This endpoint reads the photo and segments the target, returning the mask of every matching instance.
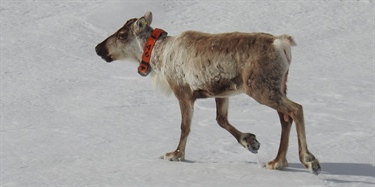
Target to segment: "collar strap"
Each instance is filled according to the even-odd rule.
[[[152,52],[154,46],[157,40],[162,36],[166,36],[167,34],[167,32],[161,29],[157,28],[156,27],[148,39],[145,45],[144,50],[142,57],[142,60],[138,68],[138,73],[142,76],[146,76],[151,72],[150,59]]]

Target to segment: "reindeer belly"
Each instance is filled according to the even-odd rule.
[[[208,97],[223,97],[237,94],[242,93],[242,80],[238,73],[237,74],[236,68],[233,63],[217,62],[210,62],[205,64],[200,64],[194,63],[195,66],[188,69],[185,73],[185,82],[190,85],[192,90],[198,90]]]

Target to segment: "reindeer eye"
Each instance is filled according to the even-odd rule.
[[[126,39],[126,34],[124,32],[120,32],[118,35],[118,39],[122,40]]]

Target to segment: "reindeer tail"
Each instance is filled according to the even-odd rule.
[[[295,46],[297,45],[292,36],[284,34],[276,37],[283,41],[287,42],[290,46]]]

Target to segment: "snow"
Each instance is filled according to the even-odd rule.
[[[375,144],[374,14],[374,2],[370,0],[322,1],[209,1],[196,0],[184,1],[116,1],[94,0],[66,1],[2,0],[0,9],[1,33],[0,39],[1,53],[1,156],[0,186],[261,186],[375,186]],[[241,131],[254,133],[262,144],[258,155],[254,155],[240,146],[232,136],[216,124],[214,99],[196,101],[192,130],[188,140],[186,162],[171,162],[159,159],[160,155],[173,150],[177,146],[180,132],[180,114],[177,100],[172,96],[168,97],[153,89],[150,79],[141,77],[137,73],[137,64],[126,62],[116,62],[107,64],[95,54],[94,47],[126,22],[130,18],[142,16],[147,11],[152,11],[154,16],[152,26],[164,29],[172,36],[189,29],[213,33],[238,31],[245,32],[265,32],[293,35],[298,45],[292,50],[293,58],[289,76],[288,97],[304,106],[307,140],[310,151],[321,161],[322,173],[318,176],[312,175],[299,163],[297,140],[294,128],[291,133],[288,157],[289,167],[282,171],[275,171],[259,168],[257,163],[271,160],[276,156],[281,130],[276,112],[257,103],[244,94],[230,98],[229,120]]]

